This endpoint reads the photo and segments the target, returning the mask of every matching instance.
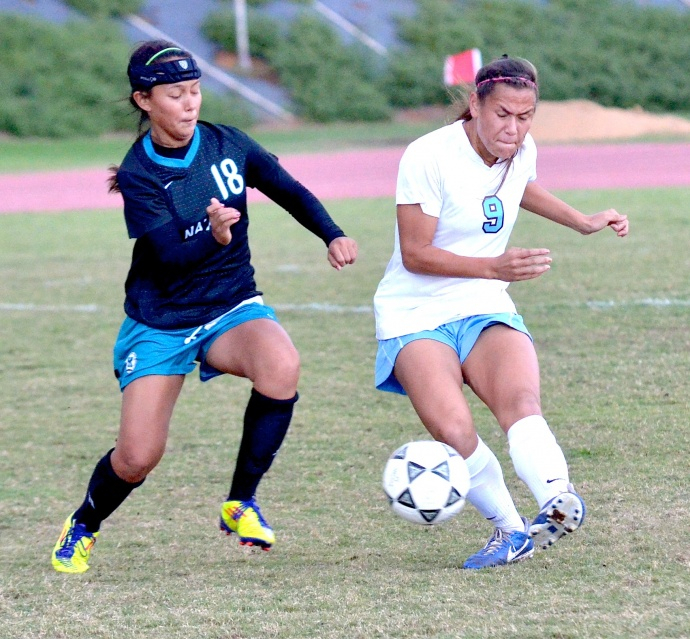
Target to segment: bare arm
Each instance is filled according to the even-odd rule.
[[[403,264],[408,271],[419,274],[453,277],[488,279],[499,279],[505,281],[514,281],[534,279],[549,269],[551,260],[548,249],[533,249],[511,248],[499,257],[469,257],[457,255],[447,250],[436,247],[432,243],[438,221],[435,217],[426,215],[419,204],[403,204],[397,206],[397,218]]]
[[[620,238],[628,234],[628,221],[627,216],[622,215],[613,209],[609,209],[589,216],[582,213],[558,198],[534,182],[529,182],[526,188],[521,203],[521,207],[528,211],[577,231],[584,235],[590,234],[601,230],[609,226],[615,231]]]

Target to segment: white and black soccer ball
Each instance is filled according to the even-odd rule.
[[[470,475],[464,460],[453,448],[441,442],[429,440],[411,442],[400,447],[391,455],[386,464],[383,475],[383,487],[394,513],[411,522],[424,525],[435,525],[444,522],[460,513],[464,506],[470,485]]]

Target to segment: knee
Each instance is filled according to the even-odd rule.
[[[467,457],[476,448],[477,434],[473,420],[469,412],[462,407],[456,409],[447,409],[439,412],[435,411],[430,414],[425,414],[422,420],[429,433],[437,440],[441,441],[455,448],[463,457]]]
[[[503,430],[506,431],[516,422],[525,417],[532,415],[541,415],[541,404],[539,394],[528,389],[523,392],[516,394],[512,401],[506,405],[498,416],[498,420]]]
[[[467,415],[464,411],[459,411],[442,414],[442,418],[436,421],[435,429],[441,436],[451,436],[463,438],[472,439],[476,434],[474,423],[471,417]]]
[[[281,388],[280,397],[286,396],[293,397],[297,390],[300,374],[300,360],[297,351],[293,349],[289,356],[285,358],[277,365],[273,374],[274,382]]]
[[[527,390],[517,398],[517,412],[521,414],[518,418],[519,419],[525,416],[537,414],[541,415],[541,406],[539,394],[531,390]]]
[[[269,363],[263,366],[263,370],[257,372],[257,377],[255,381],[255,386],[260,393],[278,399],[287,399],[293,397],[296,393],[300,375],[300,355],[294,346],[290,344],[281,349],[280,353]]]
[[[130,483],[137,483],[143,481],[147,476],[159,463],[164,453],[164,448],[158,449],[156,448],[150,449],[144,446],[138,447],[116,447],[111,456],[111,462],[114,472],[122,479]]]

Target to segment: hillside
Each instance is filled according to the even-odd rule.
[[[211,65],[217,65],[213,74],[207,74],[206,87],[221,95],[229,90],[242,96],[254,109],[257,117],[285,117],[294,107],[287,91],[266,74],[258,73],[249,75],[241,72],[234,66],[232,56],[219,56],[219,48],[207,40],[202,31],[202,26],[209,15],[232,8],[233,4],[227,0],[196,0],[193,4],[186,0],[144,0],[139,15],[123,21],[123,31],[132,43],[154,37],[161,37],[177,42]],[[389,50],[398,46],[397,19],[413,17],[417,10],[417,0],[314,0],[310,2],[291,0],[269,0],[262,3],[249,1],[250,9],[258,11],[283,25],[291,23],[297,16],[308,13],[328,24],[348,44],[356,42],[374,58],[385,58]],[[60,0],[0,0],[0,12],[17,13],[61,24],[83,18]],[[690,10],[690,0],[628,0],[639,5]],[[533,0],[539,4],[545,0]]]

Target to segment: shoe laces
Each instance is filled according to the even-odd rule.
[[[60,549],[56,554],[60,555],[65,554],[72,555],[76,544],[84,537],[89,537],[90,535],[84,524],[76,523],[71,526],[66,535],[63,543]]]
[[[268,527],[268,524],[262,515],[259,507],[254,498],[247,501],[240,501],[238,506],[235,509],[231,517],[237,522],[245,514],[248,509],[252,509],[257,516],[259,522],[263,527]]]
[[[500,529],[496,527],[494,534],[490,540],[489,540],[484,549],[484,554],[494,554],[499,551],[502,546],[504,542],[505,537],[505,533]]]

